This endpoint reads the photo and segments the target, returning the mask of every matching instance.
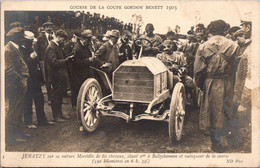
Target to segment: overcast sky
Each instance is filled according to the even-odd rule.
[[[196,21],[195,16],[198,16],[200,18],[199,23],[203,23],[206,27],[212,20],[222,19],[228,23],[232,26],[236,26],[240,25],[240,20],[244,13],[250,12],[250,8],[247,4],[249,3],[241,1],[237,2],[218,1],[218,2],[203,1],[197,2],[199,1],[181,2],[173,1],[157,2],[149,3],[146,1],[134,1],[126,3],[122,2],[112,3],[110,4],[114,6],[118,5],[123,7],[126,6],[137,5],[144,6],[144,8],[149,5],[153,5],[164,6],[163,9],[157,9],[159,10],[151,9],[139,10],[127,9],[114,9],[100,10],[98,9],[94,10],[90,10],[91,13],[95,12],[103,14],[111,17],[115,17],[125,22],[131,22],[131,18],[133,14],[137,14],[142,15],[144,23],[142,29],[148,23],[153,23],[155,28],[155,33],[166,33],[170,26],[173,30],[177,24],[181,27],[181,33],[185,33],[189,30],[192,25],[195,25]],[[165,9],[167,5],[172,6],[177,6],[177,10],[169,10],[171,11]],[[108,6],[106,5],[103,7],[108,8]]]

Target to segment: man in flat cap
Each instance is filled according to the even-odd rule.
[[[62,49],[66,40],[68,36],[66,32],[62,30],[58,30],[56,33],[56,37],[51,41],[46,50],[46,61],[47,75],[47,79],[50,84],[51,88],[51,94],[50,98],[51,102],[51,106],[53,115],[54,122],[58,122],[57,123],[66,121],[63,119],[68,119],[68,117],[63,114],[62,111],[62,100],[64,93],[67,88],[66,88],[67,66],[67,62],[71,61],[73,57],[74,56],[69,56],[65,58],[65,55]]]
[[[54,37],[53,28],[53,23],[51,22],[47,22],[43,24],[44,31],[41,36],[40,34],[39,37],[37,39],[37,51],[38,49],[37,53],[40,60],[40,61],[44,61],[44,59],[45,51],[48,45]]]
[[[186,33],[189,35],[195,35],[194,26],[191,26],[191,29]]]
[[[39,126],[44,125],[48,125],[53,124],[52,122],[48,122],[44,111],[44,99],[42,91],[41,86],[43,83],[43,76],[41,68],[38,57],[36,53],[33,48],[33,46],[36,41],[36,40],[33,33],[29,31],[25,31],[25,39],[21,48],[21,52],[23,53],[24,59],[28,67],[29,71],[29,77],[27,83],[27,88],[25,96],[24,119],[25,126],[30,129],[37,128],[37,126],[33,124],[32,119],[33,114],[33,110],[32,106],[34,101],[35,107],[37,120]]]
[[[49,103],[50,103],[50,85],[47,80],[48,77],[46,76],[47,72],[45,58],[45,52],[47,47],[55,36],[53,30],[53,23],[51,22],[46,22],[43,24],[44,32],[38,36],[36,46],[35,44],[35,49],[37,54],[42,68],[44,73],[44,79],[47,92],[47,95]]]
[[[194,66],[194,76],[196,84],[203,92],[203,96],[200,108],[200,113],[199,128],[207,133],[209,132],[212,145],[211,150],[218,152],[224,152],[227,148],[221,140],[228,136],[233,136],[233,132],[231,135],[229,134],[232,130],[232,121],[236,118],[236,114],[233,112],[232,107],[234,84],[236,68],[237,68],[236,60],[239,53],[239,46],[231,40],[224,37],[224,33],[226,24],[223,20],[217,20],[211,22],[208,27],[209,33],[213,35],[209,40],[204,43],[200,45],[196,55]]]
[[[146,34],[141,35],[140,38],[143,38],[149,40],[152,44],[151,48],[145,49],[143,52],[143,56],[153,56],[155,57],[159,51],[160,44],[162,43],[162,38],[160,36],[153,33],[154,29],[154,28],[153,24],[149,23],[148,23],[145,28]],[[142,42],[146,43],[145,41]]]
[[[233,34],[239,30],[241,28],[237,26],[234,26],[230,28],[227,35],[226,34],[226,38],[232,39],[233,41],[237,41],[236,40],[233,35]]]
[[[10,27],[10,30],[16,27],[22,27],[22,24],[19,22],[14,22],[12,23],[11,23],[9,27]]]
[[[10,40],[5,46],[5,81],[6,97],[9,102],[9,108],[6,119],[6,137],[7,143],[18,142],[26,142],[26,137],[21,128],[23,110],[24,108],[24,98],[26,90],[27,84],[27,80],[29,75],[27,66],[23,58],[23,55],[20,49],[24,40],[24,29],[21,27],[16,27],[7,32],[6,37]]]
[[[71,62],[72,68],[72,77],[71,84],[72,82],[73,95],[72,106],[76,107],[78,93],[81,86],[87,78],[93,77],[93,74],[92,69],[89,68],[89,66],[93,65],[94,59],[94,51],[92,46],[91,39],[93,35],[91,30],[87,29],[82,32],[80,38],[79,42],[77,43],[76,44],[73,50],[73,54],[75,57],[73,62]]]
[[[246,44],[245,34],[244,30],[240,29],[236,31],[233,35],[234,39],[238,44],[240,47],[240,53],[242,54],[244,51],[246,47],[244,47],[245,42]]]
[[[260,79],[259,74],[259,68],[258,70],[259,65],[258,61],[255,61],[252,54],[252,39],[251,41],[252,33],[252,28],[251,13],[246,13],[241,20],[241,32],[238,31],[234,34],[237,34],[237,38],[241,40],[244,38],[244,43],[241,48],[241,53],[240,60],[238,66],[236,77],[234,93],[234,101],[235,111],[237,108],[238,115],[241,121],[241,136],[245,139],[244,146],[247,147],[251,145],[251,144],[247,142],[251,142],[251,130],[252,132],[251,123],[251,112],[253,103],[256,109],[260,109],[260,100],[259,96],[260,92],[259,79]],[[240,37],[239,36],[242,32],[243,30],[244,36]]]
[[[112,77],[112,73],[119,65],[119,49],[117,44],[120,34],[120,32],[119,31],[114,29],[115,30],[111,30],[109,37],[109,40],[106,42],[96,51],[95,56],[100,60],[103,65],[101,66],[108,74],[111,79]]]

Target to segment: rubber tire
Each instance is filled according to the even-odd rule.
[[[183,91],[182,96],[183,94],[184,108],[185,111],[185,89],[184,85],[180,82],[178,82],[175,86],[173,91],[170,106],[170,114],[168,126],[169,136],[170,142],[173,144],[179,144],[177,143],[181,140],[181,136],[184,122],[184,118],[183,116],[183,121],[180,136],[178,137],[176,132],[175,129],[175,123],[176,107],[175,105],[177,101],[179,98],[180,92]]]
[[[94,85],[98,90],[99,94],[100,99],[101,98],[103,97],[101,88],[97,80],[93,78],[88,78],[81,86],[77,99],[77,106],[76,111],[78,120],[80,120],[85,132],[90,133],[91,133],[96,130],[97,126],[98,127],[101,116],[101,114],[100,113],[97,119],[97,122],[92,126],[91,127],[87,126],[83,116],[83,104],[86,92],[87,91],[89,87]]]

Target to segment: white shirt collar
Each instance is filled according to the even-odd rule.
[[[55,44],[59,46],[59,44],[54,40],[52,40]]]
[[[80,41],[81,45],[84,46],[85,46],[81,40]]]
[[[109,43],[113,46],[114,46],[113,42],[110,40],[109,39]]]
[[[17,49],[19,49],[19,46],[15,43],[12,41],[10,41],[13,46]]]

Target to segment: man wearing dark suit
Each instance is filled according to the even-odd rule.
[[[93,64],[94,58],[94,53],[91,41],[92,33],[92,31],[90,30],[84,30],[81,34],[80,41],[75,45],[74,52],[75,58],[73,62],[71,63],[72,65],[72,80],[71,78],[72,86],[73,86],[72,89],[73,94],[72,97],[73,97],[72,106],[76,106],[77,98],[79,90],[84,81],[88,78],[93,77],[93,74],[92,69],[89,68],[90,65]]]
[[[36,40],[33,33],[29,31],[25,31],[25,39],[22,47],[21,48],[21,52],[23,53],[24,59],[28,67],[29,71],[29,77],[27,83],[27,88],[24,101],[25,105],[24,110],[24,122],[26,127],[29,128],[37,128],[37,126],[32,123],[33,110],[32,107],[34,101],[35,106],[38,125],[48,125],[53,124],[52,122],[48,122],[45,115],[44,108],[44,99],[42,91],[41,86],[43,83],[43,78],[39,60],[37,55],[32,46],[33,46],[33,42]]]
[[[56,33],[56,37],[51,41],[46,50],[46,60],[47,76],[47,80],[50,84],[51,88],[51,106],[53,114],[54,121],[57,122],[64,122],[63,118],[66,119],[68,118],[62,114],[62,99],[64,91],[66,88],[67,65],[67,62],[71,60],[74,57],[70,56],[66,58],[62,48],[68,36],[66,32],[62,30],[58,30]]]
[[[55,36],[53,32],[52,26],[53,28],[53,23],[51,22],[47,22],[43,24],[44,29],[44,33],[43,33],[37,38],[37,42],[35,46],[35,48],[37,55],[38,55],[41,66],[42,67],[44,76],[43,76],[45,83],[47,92],[48,100],[49,102],[50,100],[50,85],[47,80],[48,77],[46,76],[47,74],[46,64],[45,57],[45,52],[47,47]]]
[[[23,132],[21,128],[22,117],[24,105],[24,98],[26,90],[27,84],[27,80],[29,75],[28,72],[28,68],[26,64],[23,59],[23,56],[19,48],[20,48],[24,39],[24,29],[21,27],[16,27],[7,32],[6,37],[10,40],[5,46],[5,80],[6,98],[9,102],[9,108],[6,119],[6,143],[25,142],[26,140],[26,136]]]
[[[51,41],[52,40],[54,39],[54,35],[52,27],[53,27],[53,23],[49,22],[47,22],[43,24],[44,29],[44,33],[43,33],[37,38],[37,42],[36,45],[37,51],[36,51],[40,61],[44,61],[45,57],[45,51],[48,45]]]
[[[77,66],[75,70],[74,63],[75,62],[69,62],[68,65],[68,76],[70,81],[71,95],[71,104],[74,111],[76,108],[76,103],[77,93],[75,84],[78,83],[75,80],[75,72],[77,68]],[[70,41],[66,42],[63,49],[64,49],[65,57],[67,57],[73,55],[74,55],[74,49],[76,44],[80,42],[81,32],[77,30],[75,31],[74,31],[72,39]]]

